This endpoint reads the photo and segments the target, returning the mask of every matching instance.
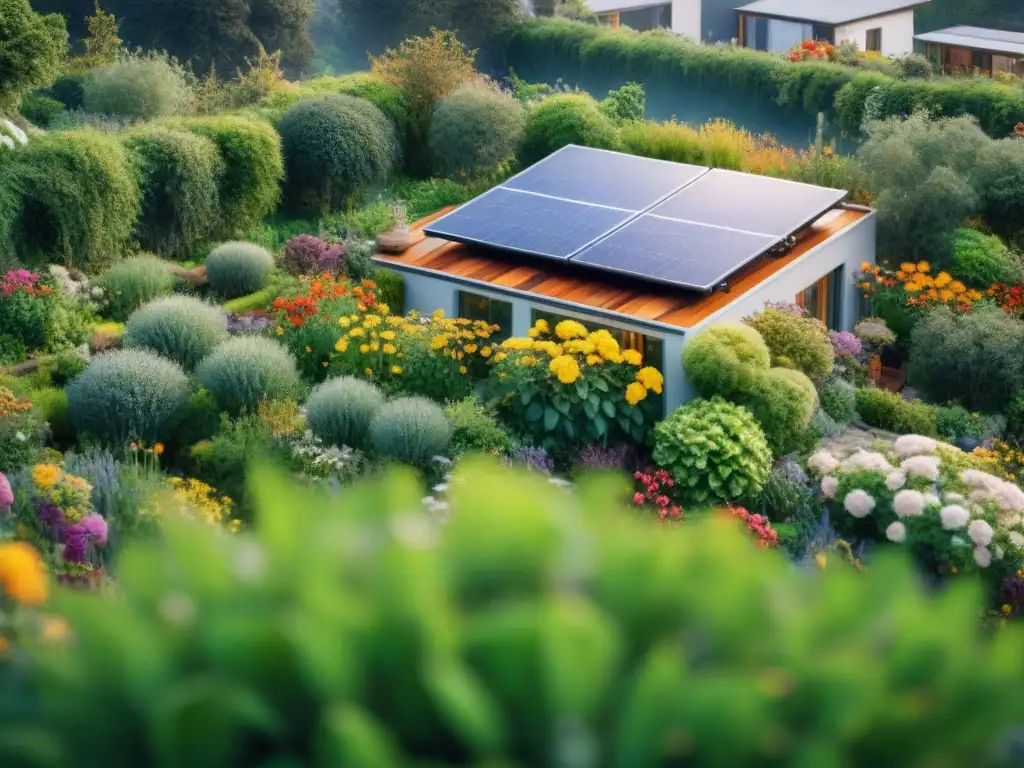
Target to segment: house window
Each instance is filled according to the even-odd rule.
[[[835,43],[835,28],[831,26],[819,25],[812,25],[812,39],[818,41],[824,41],[834,45]]]
[[[839,326],[842,300],[843,273],[841,267],[823,277],[799,293],[794,301],[812,316],[817,318],[831,329],[835,329]]]
[[[618,12],[621,25],[639,31],[648,31],[661,28],[671,28],[672,23],[671,12],[671,3],[652,7]]]
[[[486,296],[460,291],[459,296],[459,315],[467,319],[483,321],[498,326],[500,330],[491,337],[494,341],[503,341],[511,336],[512,324],[512,303],[490,298]]]
[[[664,343],[662,339],[645,335],[638,332],[600,325],[584,319],[583,323],[590,332],[601,329],[609,331],[619,344],[620,348],[637,350],[642,353],[644,365],[654,366],[660,371],[664,371]],[[531,318],[531,324],[535,324],[540,318],[546,320],[553,331],[558,322],[568,319],[576,319],[534,309]]]
[[[865,51],[882,52],[882,28],[873,28],[868,30],[867,29]]]

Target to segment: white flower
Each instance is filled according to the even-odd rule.
[[[15,142],[19,144],[24,145],[28,143],[28,135],[18,126],[9,120],[4,119],[0,119],[0,125],[8,132]]]
[[[979,470],[969,469],[961,472],[959,478],[963,483],[974,489],[992,492],[999,488],[1003,481],[992,475]]]
[[[961,494],[953,492],[949,492],[944,495],[945,500],[952,503],[961,502],[965,501],[965,497]]]
[[[1019,487],[1012,483],[1004,481],[1000,486],[993,491],[993,497],[1002,509],[1020,512],[1024,510],[1024,492]]]
[[[821,490],[824,496],[829,499],[834,498],[839,483],[836,477],[827,475],[821,479]]]
[[[918,435],[903,435],[896,440],[893,446],[893,450],[901,459],[922,454],[930,454],[935,452],[937,448],[937,444],[934,439]]]
[[[1005,554],[1004,550],[1001,546],[997,545],[993,547],[992,551],[996,560],[1002,560]]]
[[[927,507],[939,505],[941,501],[940,497],[936,494],[931,492],[925,492],[924,497],[925,503]]]
[[[939,475],[939,458],[934,456],[913,456],[903,461],[900,468],[909,475],[925,478],[929,480],[936,480]]]
[[[896,491],[903,487],[906,481],[906,474],[899,470],[888,473],[886,480],[886,488],[891,491]]]
[[[808,460],[807,465],[810,470],[823,475],[832,473],[838,469],[840,465],[839,461],[829,452],[823,449],[812,455]]]
[[[943,527],[948,530],[954,530],[962,528],[968,523],[970,516],[968,510],[961,506],[957,505],[950,505],[940,509],[940,517]]]
[[[17,431],[15,436],[18,441],[23,442],[27,441],[27,437],[21,430]]]
[[[890,524],[886,529],[886,537],[891,541],[897,543],[903,542],[906,536],[906,528],[904,524],[898,521]]]
[[[897,517],[917,516],[922,514],[926,504],[923,494],[915,490],[901,490],[895,496],[893,500],[893,507]]]
[[[987,547],[990,543],[994,534],[992,527],[984,520],[977,519],[972,521],[968,527],[968,534],[974,544],[980,547]]]
[[[1009,534],[1010,541],[1016,546],[1020,548],[1024,548],[1024,535],[1016,531],[1011,531]]]
[[[982,568],[987,568],[991,563],[991,552],[984,546],[974,547],[973,554],[975,562]]]
[[[869,452],[861,449],[843,461],[840,467],[840,471],[844,474],[861,470],[876,470],[889,473],[893,468],[884,455],[876,452]]]
[[[858,489],[848,493],[844,501],[844,507],[851,515],[857,518],[864,518],[872,511],[875,506],[875,500],[864,490]]]
[[[10,137],[4,134],[0,134],[0,144],[14,150],[15,146],[14,140]]]

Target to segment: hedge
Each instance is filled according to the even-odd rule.
[[[836,63],[814,62],[792,63],[777,55],[742,48],[694,44],[663,32],[639,33],[594,26],[562,19],[528,19],[513,26],[503,38],[503,63],[521,72],[551,71],[570,81],[580,76],[608,74],[624,81],[643,82],[649,89],[658,84],[699,87],[711,93],[731,91],[743,97],[813,114],[829,112],[844,132],[856,135],[863,121],[865,102],[876,87],[883,88],[877,101],[883,117],[925,107],[939,116],[975,115],[983,129],[992,137],[1009,137],[1024,112],[1024,90],[983,78],[936,78],[928,80],[903,80],[880,73],[854,69]]]

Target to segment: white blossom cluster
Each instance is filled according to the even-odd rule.
[[[21,128],[11,121],[6,119],[0,118],[0,146],[10,149],[14,149],[20,146],[25,146],[28,142],[28,136]]]

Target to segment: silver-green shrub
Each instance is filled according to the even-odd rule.
[[[180,364],[186,370],[193,371],[205,357],[228,338],[226,317],[220,309],[196,298],[185,296],[172,296],[155,301],[143,307],[131,315],[126,325],[123,340],[124,346],[146,348]]]
[[[229,299],[247,295],[262,289],[266,284],[274,265],[273,257],[266,249],[256,244],[241,242],[229,242],[216,247],[205,260],[206,275],[211,287],[218,295]]]
[[[370,444],[374,453],[381,458],[418,466],[426,465],[433,457],[444,454],[448,449],[452,435],[452,426],[441,407],[432,401],[421,397],[405,397],[388,402],[378,412],[370,425]]]
[[[299,378],[294,358],[283,346],[272,340],[253,336],[243,336],[225,342],[204,359],[197,369],[197,375],[203,387],[211,393],[221,408],[230,413],[254,412],[262,400],[278,400],[295,396],[299,386]]]
[[[307,425],[315,436],[330,445],[362,448],[367,440],[372,421],[385,402],[385,398],[381,391],[371,383],[352,377],[339,377],[323,382],[313,389],[307,402]]]
[[[107,445],[122,446],[135,439],[150,442],[166,440],[181,416],[189,394],[188,379],[180,366],[148,350],[130,349],[111,352],[97,357],[67,387],[69,414],[72,424],[79,433],[87,433]]]
[[[857,417],[857,404],[856,389],[853,384],[839,378],[830,378],[822,387],[819,394],[820,406],[825,413],[839,424],[844,426],[853,422]]]
[[[525,123],[525,113],[522,105],[512,97],[495,88],[471,82],[463,86],[437,104],[431,120],[428,141],[438,171],[443,175],[455,178],[480,176],[496,171],[503,161],[512,156],[522,139]]]
[[[102,305],[104,314],[116,321],[123,322],[142,306],[172,292],[173,282],[166,262],[155,256],[144,254],[117,263],[109,268],[96,279],[95,285],[103,290]]]
[[[155,55],[144,57],[134,57],[91,71],[83,87],[85,109],[91,113],[143,120],[175,114],[187,104],[190,94],[183,69],[165,57]]]

